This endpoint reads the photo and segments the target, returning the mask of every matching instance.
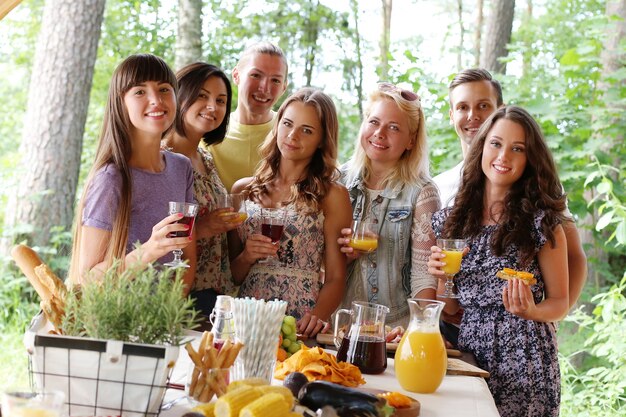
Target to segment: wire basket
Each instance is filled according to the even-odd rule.
[[[158,416],[168,381],[178,356],[178,346],[148,345],[106,340],[62,336],[45,334],[46,324],[45,318],[39,316],[34,319],[26,333],[24,340],[29,356],[29,368],[31,384],[40,390],[47,389],[58,389],[65,392],[67,414],[72,417],[87,416],[95,416],[154,417]]]

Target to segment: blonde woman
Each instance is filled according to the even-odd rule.
[[[361,252],[348,246],[352,229],[342,229],[343,236],[338,241],[349,263],[347,289],[342,305],[349,308],[351,301],[367,301],[384,305],[390,308],[386,323],[392,326],[407,326],[409,314],[407,297],[435,298],[437,280],[427,272],[427,262],[435,239],[430,227],[431,215],[440,208],[438,192],[428,173],[428,158],[425,123],[419,96],[411,91],[401,89],[390,83],[380,83],[377,89],[370,94],[354,155],[341,169],[341,181],[348,190],[352,206],[352,216],[354,220],[372,220],[379,236],[378,248],[370,253]]]

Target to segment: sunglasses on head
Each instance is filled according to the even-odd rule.
[[[419,96],[415,93],[409,90],[399,88],[399,87],[393,84],[385,82],[380,82],[382,83],[378,83],[378,88],[380,91],[397,92],[401,95],[402,98],[406,100],[411,102],[417,100],[419,100]]]

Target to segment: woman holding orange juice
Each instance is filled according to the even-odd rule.
[[[437,237],[467,239],[469,252],[463,257],[460,270],[455,278],[459,298],[441,298],[446,302],[445,311],[453,315],[461,306],[464,310],[459,337],[459,349],[473,353],[479,365],[492,374],[487,381],[500,414],[504,416],[558,416],[560,400],[560,379],[554,322],[563,318],[568,310],[568,274],[565,236],[561,224],[565,201],[554,162],[537,123],[525,110],[515,106],[499,108],[482,126],[474,139],[464,166],[461,186],[453,207],[441,210],[433,216],[432,226]],[[443,267],[447,261],[439,247],[433,246],[428,271],[440,277],[439,291],[444,291]],[[530,285],[519,279],[503,280],[495,274],[505,268],[533,273],[537,283]]]
[[[409,316],[408,297],[435,298],[436,280],[426,269],[431,246],[436,242],[430,227],[431,214],[440,208],[438,193],[428,174],[428,157],[424,117],[419,95],[388,83],[380,83],[369,98],[354,155],[341,169],[341,182],[346,185],[350,195],[354,221],[351,229],[343,229],[339,242],[350,263],[348,269],[348,288],[342,304],[347,309],[354,300],[367,301],[387,306],[390,310],[386,322],[392,326],[407,326]]]
[[[187,65],[176,73],[179,89],[178,99],[179,111],[176,117],[173,131],[163,140],[163,146],[174,152],[187,156],[192,163],[194,180],[194,195],[200,206],[200,210],[196,220],[197,248],[197,266],[195,278],[190,296],[195,299],[195,307],[206,317],[210,315],[218,294],[234,295],[236,291],[230,268],[226,232],[234,229],[243,222],[228,208],[218,208],[217,200],[229,194],[218,175],[212,156],[208,151],[199,146],[201,142],[208,146],[222,142],[225,136],[229,120],[232,97],[231,85],[223,71],[211,64],[199,62]]]

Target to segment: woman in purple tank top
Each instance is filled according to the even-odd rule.
[[[70,278],[75,284],[99,279],[116,258],[122,261],[120,268],[157,261],[162,262],[170,260],[172,249],[183,249],[183,259],[189,260],[190,267],[183,278],[189,291],[195,272],[195,237],[169,237],[172,232],[188,230],[189,226],[177,223],[182,214],[168,215],[168,201],[193,202],[193,178],[190,162],[186,157],[160,150],[161,139],[172,126],[176,113],[176,80],[172,71],[161,58],[148,54],[131,55],[121,63],[113,74],[95,161],[86,182],[76,215]]]

